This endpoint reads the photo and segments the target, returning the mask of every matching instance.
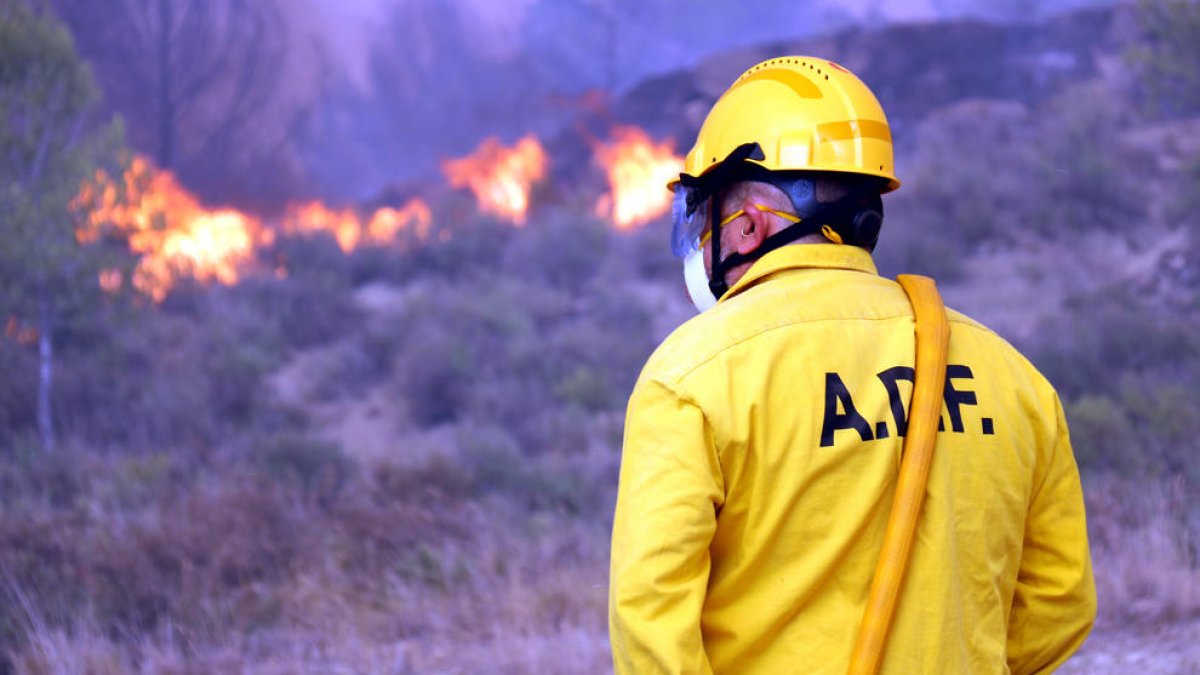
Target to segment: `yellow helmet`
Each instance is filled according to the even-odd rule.
[[[893,148],[890,127],[880,104],[868,87],[851,72],[829,60],[803,56],[787,56],[763,61],[744,72],[714,104],[685,160],[685,172],[698,179],[746,144],[758,144],[762,154],[746,160],[773,171],[797,170],[843,172],[878,177],[888,181],[882,192],[894,191],[900,184],[894,174]]]

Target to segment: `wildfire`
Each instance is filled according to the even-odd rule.
[[[274,243],[276,231],[252,215],[232,208],[207,209],[168,172],[154,168],[146,158],[138,156],[121,176],[113,177],[101,170],[82,186],[72,205],[82,221],[75,233],[81,243],[93,242],[110,233],[120,234],[140,260],[129,276],[117,268],[100,271],[98,282],[103,290],[114,293],[129,284],[160,302],[183,275],[205,282],[237,283],[247,266],[257,263],[259,250]],[[609,142],[594,144],[595,160],[606,170],[610,190],[596,207],[620,229],[630,229],[659,216],[670,208],[670,195],[662,186],[678,175],[684,165],[669,139],[658,143],[637,127],[616,127]],[[532,186],[547,175],[548,157],[540,142],[530,134],[508,147],[495,138],[485,139],[470,156],[445,160],[441,167],[451,186],[470,188],[481,209],[522,226],[528,217]],[[350,208],[335,208],[315,200],[287,207],[278,229],[285,234],[329,233],[347,254],[364,245],[392,245],[403,236],[409,241],[426,242],[432,234],[433,218],[428,204],[416,197],[399,207],[383,207],[367,215]],[[280,265],[273,272],[283,279],[288,271]],[[443,241],[451,234],[444,229],[439,235]]]
[[[497,138],[489,138],[480,144],[474,153],[466,157],[443,161],[442,169],[452,187],[467,187],[474,193],[482,211],[499,216],[519,225],[524,223],[528,212],[530,192],[533,184],[545,177],[548,162],[545,151],[534,136],[526,136],[511,147],[506,147]]]
[[[255,260],[258,249],[273,244],[275,233],[254,216],[232,209],[209,210],[201,206],[197,198],[179,185],[172,173],[154,169],[144,157],[135,157],[119,182],[100,170],[93,180],[84,184],[72,205],[85,219],[75,233],[81,244],[97,240],[110,227],[127,238],[130,249],[141,257],[131,279],[133,286],[160,302],[183,274],[204,282],[215,281],[228,285],[238,282],[243,269]],[[333,209],[315,201],[288,208],[282,231],[291,234],[330,232],[344,252],[350,252],[362,244],[385,245],[393,243],[403,231],[422,241],[428,238],[432,227],[432,214],[426,203],[414,198],[400,208],[383,207],[364,219],[351,209]],[[117,292],[126,281],[119,269],[102,270],[97,281],[106,292]],[[276,275],[286,275],[286,270],[276,269]]]
[[[421,199],[413,198],[400,208],[384,207],[377,210],[367,219],[362,218],[352,209],[333,209],[316,200],[291,207],[284,221],[284,231],[290,234],[302,234],[318,232],[327,232],[333,235],[339,246],[345,252],[351,252],[364,242],[376,245],[392,244],[402,232],[410,231],[417,240],[422,241],[428,239],[432,226],[432,214],[429,208]]]
[[[86,214],[85,222],[75,232],[81,244],[97,240],[108,226],[123,232],[132,251],[142,256],[132,278],[132,285],[159,301],[164,298],[182,273],[200,280],[232,284],[239,280],[239,267],[254,257],[256,247],[269,244],[274,238],[257,219],[232,209],[209,210],[202,207],[193,195],[181,187],[170,172],[154,170],[146,159],[137,156],[125,172],[120,185],[104,171],[98,171],[94,180],[85,184],[72,204],[78,212]],[[107,270],[101,274],[100,284],[106,288],[120,287],[119,272]],[[119,193],[123,187],[124,199]]]
[[[29,345],[38,341],[39,336],[38,329],[23,325],[15,316],[9,316],[5,324],[3,332],[4,336],[22,345]]]
[[[613,141],[596,145],[595,159],[607,172],[610,190],[597,206],[597,212],[609,214],[618,229],[630,229],[664,214],[671,207],[671,195],[663,186],[679,176],[685,161],[674,153],[674,143],[669,139],[657,144],[642,129],[635,127],[616,127],[613,132]]]

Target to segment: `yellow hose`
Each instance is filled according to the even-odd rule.
[[[879,559],[848,671],[852,675],[872,675],[878,672],[907,564],[924,495],[936,440],[942,403],[949,342],[949,326],[942,300],[932,279],[915,275],[901,275],[897,278],[914,309],[916,340],[914,388],[898,481]]]

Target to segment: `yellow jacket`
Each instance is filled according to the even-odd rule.
[[[911,307],[897,283],[878,276],[869,254],[857,247],[807,244],[782,247],[759,260],[714,308],[681,326],[656,350],[641,374],[629,404],[613,534],[609,614],[616,673],[845,673],[864,608],[896,482],[915,357]],[[1048,382],[1009,344],[979,324],[951,310],[951,342],[942,423],[913,551],[881,668],[888,673],[1027,673],[1053,670],[1082,644],[1095,617],[1095,597],[1081,489],[1060,402]]]

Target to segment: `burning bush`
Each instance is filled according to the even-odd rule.
[[[534,184],[545,176],[548,164],[546,153],[535,137],[526,135],[511,147],[506,147],[497,138],[487,138],[470,156],[443,161],[442,168],[451,187],[467,187],[473,192],[483,212],[498,216],[519,225],[524,224],[528,215],[530,190]]]
[[[597,206],[597,212],[611,217],[613,223],[620,229],[630,229],[661,216],[670,210],[672,196],[665,186],[669,181],[676,180],[684,167],[684,159],[674,153],[674,142],[670,139],[657,143],[638,127],[622,126],[614,129],[612,141],[595,145],[595,159],[606,170],[610,191]]]

